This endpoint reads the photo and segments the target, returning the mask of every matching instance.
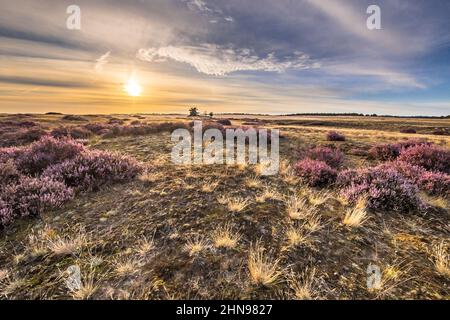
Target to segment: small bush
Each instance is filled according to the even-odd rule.
[[[413,183],[404,177],[396,169],[380,167],[356,170],[350,170],[341,174],[338,178],[338,182],[343,189],[341,193],[349,202],[356,203],[361,198],[365,198],[367,202],[367,208],[371,210],[389,212],[389,211],[406,212],[417,210],[421,210],[425,207],[418,195],[418,189]]]
[[[415,129],[411,128],[403,128],[405,129],[401,129],[400,132],[400,133],[411,134],[415,134],[418,132]]]
[[[83,126],[83,127],[88,130],[95,134],[100,135],[111,128],[111,126],[106,124],[100,123],[89,123]]]
[[[75,115],[66,115],[62,117],[62,120],[69,121],[88,121],[87,119],[81,116]]]
[[[433,130],[432,134],[435,135],[446,136],[450,135],[450,129],[447,129],[440,128]]]
[[[411,139],[403,141],[393,144],[380,144],[376,145],[369,150],[369,156],[373,159],[383,161],[391,161],[397,159],[402,151],[416,146],[423,145],[433,145],[425,140],[417,139]]]
[[[217,119],[217,123],[218,123],[225,126],[231,126],[232,124],[230,120],[228,119],[219,119],[218,121]]]
[[[40,215],[44,210],[58,207],[73,197],[73,193],[71,189],[67,187],[64,183],[58,182],[46,177],[40,178],[22,177],[16,185],[9,185],[4,188],[1,195],[2,200],[12,212],[13,217],[36,216]]]
[[[0,162],[0,186],[2,186],[17,182],[18,181],[20,177],[20,173],[12,160],[8,160],[5,162]]]
[[[450,173],[450,151],[437,146],[429,145],[417,145],[407,149],[403,149],[398,159],[400,161],[413,165],[418,166],[430,171]]]
[[[342,166],[344,159],[344,154],[340,150],[327,147],[323,147],[319,146],[311,149],[305,152],[304,155],[305,158],[309,158],[313,160],[323,161],[331,167],[336,169]]]
[[[17,166],[20,171],[30,174],[39,174],[49,166],[56,164],[75,157],[85,150],[83,145],[72,140],[66,139],[56,139],[52,137],[46,136],[39,141],[34,143],[24,150],[23,154],[17,159]]]
[[[13,220],[13,212],[11,207],[7,202],[0,198],[0,226],[3,226],[9,223]]]
[[[440,195],[446,197],[450,196],[450,175],[444,173],[428,172],[424,172],[418,179],[417,183],[419,187],[431,195]]]
[[[8,128],[4,128],[4,131],[1,135],[0,140],[0,147],[5,147],[20,146],[29,144],[38,140],[47,134],[46,131],[41,128],[37,127],[27,128],[21,128],[19,129],[12,127]]]
[[[96,190],[101,186],[106,184],[129,181],[141,173],[143,169],[142,165],[133,159],[128,157],[113,153],[101,151],[89,151],[77,156],[62,163],[51,166],[42,175],[55,180],[64,182],[67,186],[75,188],[80,191]]]
[[[320,187],[325,186],[331,184],[335,181],[337,175],[337,171],[325,163],[326,162],[309,159],[305,159],[298,162],[295,166],[295,171],[297,175],[303,183],[313,187]]]
[[[346,141],[346,137],[342,134],[339,133],[335,131],[331,131],[326,134],[327,141]]]
[[[392,144],[380,144],[373,146],[369,151],[369,156],[373,159],[383,161],[390,161],[394,160],[398,157],[400,153],[400,149],[398,145]]]

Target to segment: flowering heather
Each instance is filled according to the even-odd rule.
[[[34,143],[25,149],[23,154],[18,159],[17,166],[21,172],[32,174],[39,174],[49,166],[56,164],[75,157],[86,150],[82,144],[81,144],[69,139],[56,139],[52,137],[46,136],[39,141]]]
[[[425,145],[430,145],[432,144],[424,140],[416,139],[411,139],[403,141],[393,144],[380,144],[376,145],[369,150],[369,154],[372,159],[383,161],[391,161],[397,159],[402,151],[416,146]]]
[[[1,193],[1,199],[12,211],[13,216],[23,217],[26,216],[37,216],[46,209],[58,207],[73,197],[73,191],[63,183],[51,179],[47,177],[36,178],[26,177],[21,177],[17,184],[12,184],[5,187]]]
[[[417,145],[407,149],[403,149],[398,159],[400,161],[401,161],[424,168],[430,171],[437,171],[446,173],[450,175],[450,151],[437,146],[429,145]]]
[[[4,132],[0,134],[0,147],[8,147],[26,145],[33,142],[38,141],[42,137],[46,135],[46,131],[41,128],[37,127],[26,128],[14,128],[5,128]]]
[[[417,183],[421,189],[432,195],[439,195],[447,197],[450,195],[450,175],[444,173],[436,172],[424,172],[418,179]]]
[[[340,150],[327,147],[323,147],[319,146],[306,151],[303,155],[305,158],[309,158],[313,160],[323,161],[331,167],[336,169],[340,167],[343,163],[344,159],[344,154]]]
[[[56,128],[51,131],[50,135],[55,138],[63,138],[82,139],[86,139],[90,137],[93,133],[89,130],[83,127],[78,127],[72,126],[74,127],[60,127]]]
[[[370,168],[348,171],[344,173],[338,178],[338,182],[343,189],[341,193],[349,202],[356,203],[361,197],[365,197],[367,201],[367,208],[371,210],[380,211],[390,211],[405,212],[424,209],[424,206],[418,195],[418,188],[410,181],[404,177],[396,169],[381,167]]]
[[[102,134],[104,138],[111,138],[123,136],[139,136],[158,133],[163,132],[171,132],[177,129],[182,128],[187,128],[186,124],[182,122],[165,122],[161,123],[150,124],[130,125],[117,125],[111,126],[107,129],[104,129],[97,134]]]
[[[13,212],[11,206],[5,201],[3,201],[0,197],[0,226],[5,225],[11,222],[13,218]]]
[[[44,172],[43,176],[49,177],[56,180],[61,181],[70,187],[76,188],[81,191],[90,190],[96,190],[102,185],[112,183],[128,181],[134,178],[142,172],[143,166],[132,158],[113,153],[101,151],[88,151],[62,163],[51,166]]]
[[[309,159],[305,159],[298,162],[295,166],[295,171],[298,177],[299,176],[301,181],[306,184],[313,187],[320,187],[325,186],[331,184],[335,181],[337,175],[337,171],[329,166],[325,162],[316,160]]]
[[[90,131],[95,134],[99,135],[103,134],[108,131],[111,127],[110,125],[101,123],[89,123],[85,125],[82,127]]]
[[[3,163],[8,161],[11,160],[15,162],[16,160],[24,154],[24,148],[14,147],[9,147],[7,148],[0,148],[0,163]]]
[[[12,160],[8,160],[4,162],[0,162],[0,186],[2,186],[17,182],[20,177],[20,173]]]
[[[342,134],[338,132],[334,131],[331,131],[326,134],[327,141],[346,141],[346,137]]]
[[[380,144],[373,146],[369,151],[369,156],[373,159],[379,160],[382,161],[390,161],[394,160],[398,157],[400,153],[400,149],[398,145],[394,144]]]

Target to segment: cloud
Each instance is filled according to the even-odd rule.
[[[300,52],[295,52],[291,57],[283,59],[277,58],[274,53],[268,54],[265,58],[261,58],[255,55],[248,49],[237,49],[211,44],[205,44],[198,46],[169,46],[157,48],[139,49],[137,57],[143,61],[156,62],[162,62],[170,59],[182,63],[188,64],[195,68],[198,72],[209,75],[222,76],[232,73],[242,71],[261,71],[282,73],[289,69],[295,69],[300,70],[320,67],[319,63],[315,62],[307,55]]]
[[[425,49],[424,39],[418,38],[413,42],[403,34],[400,33],[391,26],[385,30],[369,30],[366,25],[366,21],[369,16],[365,13],[368,6],[362,3],[359,5],[353,5],[347,1],[337,0],[328,0],[324,1],[310,0],[305,0],[311,6],[317,9],[324,14],[330,19],[336,22],[339,27],[346,32],[356,37],[377,48],[382,48],[387,49],[392,53],[402,54],[414,52],[419,52]],[[383,5],[381,11],[382,23],[382,27],[385,23]]]
[[[368,63],[361,65],[357,63],[349,64],[345,63],[329,66],[324,66],[324,70],[329,73],[342,76],[363,77],[368,77],[377,79],[390,86],[393,86],[397,88],[406,88],[427,89],[426,85],[419,81],[412,75],[406,72],[399,71],[392,69],[383,67],[373,66]]]
[[[202,14],[207,16],[211,18],[210,23],[218,23],[217,18],[221,18],[225,21],[230,23],[234,22],[234,18],[233,17],[224,15],[223,11],[215,6],[214,8],[212,4],[207,4],[206,1],[202,0],[181,0],[185,2],[190,10],[194,10],[199,12]]]
[[[55,80],[36,78],[31,78],[15,76],[0,76],[0,83],[14,84],[18,85],[22,85],[41,86],[46,87],[69,88],[89,88],[93,87],[92,83],[79,82],[73,81]]]
[[[97,71],[102,71],[104,66],[109,62],[108,59],[110,56],[111,52],[109,51],[96,60],[95,69]]]

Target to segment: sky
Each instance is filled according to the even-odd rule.
[[[340,113],[349,112],[400,115],[450,115],[450,0],[417,1],[409,0],[116,0],[0,0],[0,113],[32,113],[57,112],[79,114],[130,113],[186,113],[189,107],[196,106],[202,111],[221,113],[289,114],[294,113]],[[366,23],[368,5],[377,5],[381,10],[381,30],[369,30]],[[67,8],[76,4],[81,10],[79,31],[67,28]],[[124,87],[131,81],[139,86],[140,96],[132,96]]]

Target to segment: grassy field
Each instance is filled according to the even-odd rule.
[[[367,150],[379,143],[394,143],[411,138],[425,139],[445,149],[450,149],[450,136],[432,135],[433,130],[450,128],[450,119],[417,119],[360,117],[242,116],[227,115],[234,125],[254,125],[281,130],[280,153],[282,164],[277,176],[261,176],[257,166],[177,166],[170,162],[172,145],[169,132],[159,132],[136,136],[90,136],[85,142],[89,148],[123,153],[152,166],[153,170],[129,182],[105,186],[96,191],[83,192],[60,208],[43,212],[39,217],[20,219],[0,230],[0,296],[10,299],[382,299],[450,299],[450,269],[448,260],[450,199],[446,195],[432,196],[421,193],[421,198],[429,205],[425,212],[366,212],[363,203],[351,204],[341,197],[337,187],[313,188],[301,183],[291,167],[299,160],[299,152],[314,146],[333,146],[345,153],[344,168],[356,168],[376,165],[377,161],[367,156]],[[126,125],[134,121],[151,124],[169,121],[190,122],[188,117],[143,115],[85,116],[77,120],[64,120],[61,115],[1,115],[0,122],[32,121],[48,131],[61,126],[75,126],[92,122],[104,123],[121,120]],[[82,286],[77,290],[69,290],[66,285],[67,267],[77,264],[81,269]],[[381,269],[381,285],[377,288],[367,289],[367,269],[370,264]],[[336,130],[345,135],[346,142],[329,142],[325,136],[329,130]],[[406,128],[415,128],[416,134],[399,133]]]

